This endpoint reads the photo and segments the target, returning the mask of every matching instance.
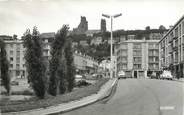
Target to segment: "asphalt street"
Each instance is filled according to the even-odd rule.
[[[108,100],[106,99],[103,100],[88,106],[68,112],[62,114],[64,115],[184,115],[184,98],[183,100],[184,92],[184,84],[181,82],[165,80],[145,79],[127,79],[125,80],[123,79],[118,81],[117,87],[115,93]]]

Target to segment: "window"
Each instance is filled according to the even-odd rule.
[[[118,55],[127,56],[127,50],[124,50],[122,49],[118,51]]]
[[[159,57],[155,57],[155,61],[158,62],[159,61]]]
[[[10,47],[13,48],[13,44],[10,44]]]
[[[182,23],[182,32],[184,35],[184,20]]]
[[[179,32],[178,30],[179,36],[180,38],[181,34],[181,23],[179,26]]]
[[[141,50],[134,50],[133,53],[134,56],[141,56],[142,54],[141,55]]]
[[[154,58],[153,57],[149,57],[149,62],[153,62],[154,60]]]
[[[127,64],[122,64],[121,62],[120,67],[119,69],[121,70],[124,69],[127,69]]]
[[[16,71],[16,76],[19,76],[20,75],[20,71]]]
[[[127,64],[122,64],[122,69],[127,69]]]
[[[149,48],[152,48],[150,49],[154,48],[154,44],[153,43],[149,43]]]
[[[155,48],[159,49],[159,44],[155,44]]]
[[[141,69],[141,64],[134,64],[133,67],[135,69]]]
[[[149,64],[149,69],[159,69],[159,68],[158,64]]]
[[[149,48],[152,49],[159,49],[159,45],[154,43],[149,43]]]
[[[17,51],[17,56],[20,56],[20,51]]]
[[[20,50],[20,44],[16,44],[17,50]]]
[[[17,57],[16,60],[17,63],[20,63],[20,57]]]
[[[175,31],[175,37],[178,37],[178,28],[176,28]]]
[[[10,55],[13,55],[13,50],[10,50]]]
[[[128,40],[133,40],[135,37],[135,35],[129,35],[127,36]]]
[[[142,61],[141,57],[133,57],[133,61],[136,62],[142,62]]]
[[[125,41],[126,39],[126,37],[124,36],[120,36],[120,41]]]
[[[24,69],[25,65],[25,64],[23,64],[22,66]]]
[[[13,64],[10,64],[10,68],[13,68]]]
[[[158,56],[159,55],[159,51],[157,50],[149,50],[148,54],[150,55],[148,56]]]
[[[20,65],[18,64],[16,64],[16,69],[19,69],[20,67]]]
[[[128,61],[127,60],[127,57],[121,57],[121,61],[124,62]]]
[[[133,49],[141,49],[141,44],[135,43],[133,45]]]
[[[10,61],[13,61],[13,57],[10,57]]]
[[[127,44],[121,44],[120,48],[121,46],[121,49],[127,49]]]
[[[153,64],[149,64],[149,69],[153,69],[153,67],[154,69]]]

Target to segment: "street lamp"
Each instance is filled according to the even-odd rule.
[[[111,38],[110,51],[111,60],[110,65],[111,66],[110,71],[110,78],[114,77],[113,76],[113,71],[112,66],[113,68],[113,63],[112,60],[113,62],[112,58],[112,54],[113,48],[112,50],[113,46],[112,45],[113,35],[112,30],[113,32],[112,28],[113,29],[112,27],[113,23],[113,18],[116,18],[122,15],[122,13],[114,15],[112,15],[102,14],[103,17],[110,18],[111,20]]]

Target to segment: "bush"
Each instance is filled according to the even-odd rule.
[[[90,83],[89,83],[84,80],[81,80],[77,82],[76,85],[78,87],[87,86],[92,84]]]
[[[34,95],[34,92],[30,90],[25,90],[23,91],[13,91],[12,90],[11,95]],[[5,95],[7,93],[3,91],[0,93],[1,95]]]

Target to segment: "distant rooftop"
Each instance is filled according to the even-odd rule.
[[[55,36],[55,32],[49,32],[47,33],[42,33],[40,34],[40,38],[54,38]]]
[[[92,34],[102,32],[99,30],[88,30],[84,33],[87,34]]]

